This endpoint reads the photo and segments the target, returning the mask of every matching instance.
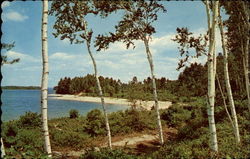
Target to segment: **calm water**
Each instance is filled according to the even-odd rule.
[[[41,113],[40,112],[40,90],[2,90],[2,98],[1,96],[2,104],[1,108],[2,110],[2,115],[1,117],[2,121],[6,121],[16,119],[18,119],[20,115],[26,114],[24,113],[28,111]],[[50,119],[52,118],[65,116],[69,116],[69,110],[72,109],[77,109],[81,115],[83,115],[87,114],[90,110],[95,109],[99,109],[101,110],[102,108],[100,103],[82,102],[74,101],[58,100],[49,98],[48,101],[48,115]],[[120,110],[124,110],[128,108],[127,106],[121,105],[115,105],[107,104],[107,110],[108,112],[112,112]],[[53,89],[49,89],[49,93],[53,93]]]

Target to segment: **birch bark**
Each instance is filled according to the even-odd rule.
[[[1,158],[5,158],[3,157],[7,154],[5,154],[5,150],[2,138],[1,136]]]
[[[215,36],[217,21],[219,3],[218,1],[214,1],[212,5],[212,14],[213,12],[212,18],[212,22],[210,22],[210,14],[209,10],[208,1],[205,2],[206,6],[207,16],[208,20],[209,40],[209,44],[208,57],[207,62],[208,60],[208,105],[207,109],[209,125],[210,137],[210,147],[214,152],[218,152],[217,136],[215,122],[214,114],[215,94],[215,78],[216,70],[215,45]]]
[[[223,26],[220,14],[219,12],[219,25],[221,37],[222,46],[224,58],[224,75],[226,87],[227,93],[228,98],[230,107],[231,109],[232,118],[234,127],[233,127],[236,140],[236,143],[240,143],[240,137],[239,133],[238,122],[235,107],[234,100],[233,98],[231,86],[229,78],[228,65],[228,53],[225,47],[225,42],[224,35]]]
[[[41,105],[42,123],[42,127],[44,138],[44,146],[45,150],[48,155],[48,157],[52,157],[51,147],[50,143],[48,127],[47,106],[48,107],[47,101],[48,91],[48,76],[49,72],[48,57],[48,53],[47,34],[48,14],[48,0],[44,0],[43,3],[42,22],[42,54],[43,68],[41,86]]]
[[[86,45],[93,64],[95,75],[96,80],[99,94],[99,96],[101,100],[103,110],[105,119],[105,123],[107,132],[108,140],[108,145],[111,150],[112,148],[111,135],[109,123],[107,113],[106,111],[104,99],[102,90],[98,76],[97,67],[95,60],[90,48],[90,40],[86,39]],[[84,22],[85,26],[85,35],[88,35],[87,26],[86,22]]]
[[[249,15],[250,13],[249,6],[247,6],[246,2],[242,2],[243,4],[243,9],[245,16],[246,14],[245,26],[246,32],[243,34],[246,34],[246,42],[244,52],[245,50],[244,56],[245,62],[243,63],[245,63],[244,67],[245,75],[245,81],[247,93],[248,103],[248,108],[250,112],[250,89],[249,76],[250,72],[249,67],[250,67],[249,60],[249,39],[250,41],[249,34],[250,23],[249,19],[250,21]]]
[[[160,116],[159,109],[158,100],[156,84],[155,79],[154,70],[154,66],[153,62],[152,55],[149,48],[148,39],[147,40],[145,36],[144,41],[144,42],[146,50],[147,58],[150,66],[152,82],[154,98],[155,104],[155,108],[157,116],[157,118],[158,130],[160,143],[162,144],[164,143],[162,127]]]

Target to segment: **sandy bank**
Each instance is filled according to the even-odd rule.
[[[71,95],[65,94],[67,95],[55,94],[48,94],[49,98],[53,99],[64,100],[71,100],[85,102],[91,102],[100,103],[101,101],[99,97],[82,96],[76,95]],[[118,98],[104,97],[104,99],[105,103],[109,104],[126,105],[128,106],[132,104],[126,99]],[[138,101],[137,100],[136,105],[144,108],[148,110],[151,110],[151,107],[154,106],[154,101]],[[159,108],[161,109],[165,109],[171,106],[172,102],[166,101],[159,101]]]

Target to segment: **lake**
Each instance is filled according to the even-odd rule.
[[[40,113],[40,90],[2,90],[2,97],[1,95],[2,105],[1,107],[2,111],[2,115],[1,117],[2,121],[7,121],[11,120],[18,119],[20,115],[22,115],[29,111],[33,112],[37,112]],[[48,117],[49,119],[59,117],[69,116],[69,110],[74,109],[78,110],[80,114],[81,115],[85,115],[90,111],[93,109],[98,109],[102,110],[101,104],[99,103],[98,103],[71,101],[52,99],[48,98]],[[129,106],[119,105],[106,104],[108,113],[127,109],[128,107]],[[50,94],[54,93],[53,89],[49,89],[49,94]]]

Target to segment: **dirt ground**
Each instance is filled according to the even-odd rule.
[[[150,153],[160,148],[160,145],[158,139],[158,135],[157,130],[153,130],[155,131],[150,131],[137,133],[122,135],[113,136],[112,139],[112,145],[113,149],[119,148],[132,150],[133,153],[138,154],[146,153]],[[69,158],[74,159],[79,157],[87,151],[83,150],[75,151],[68,149],[61,150],[55,151],[53,151],[54,154],[54,158]],[[97,152],[101,149],[99,148],[107,147],[106,138],[98,138],[94,141],[93,142],[94,148]],[[165,141],[170,137],[175,135],[176,134],[176,130],[172,128],[164,128],[163,131],[164,135],[164,139]]]

